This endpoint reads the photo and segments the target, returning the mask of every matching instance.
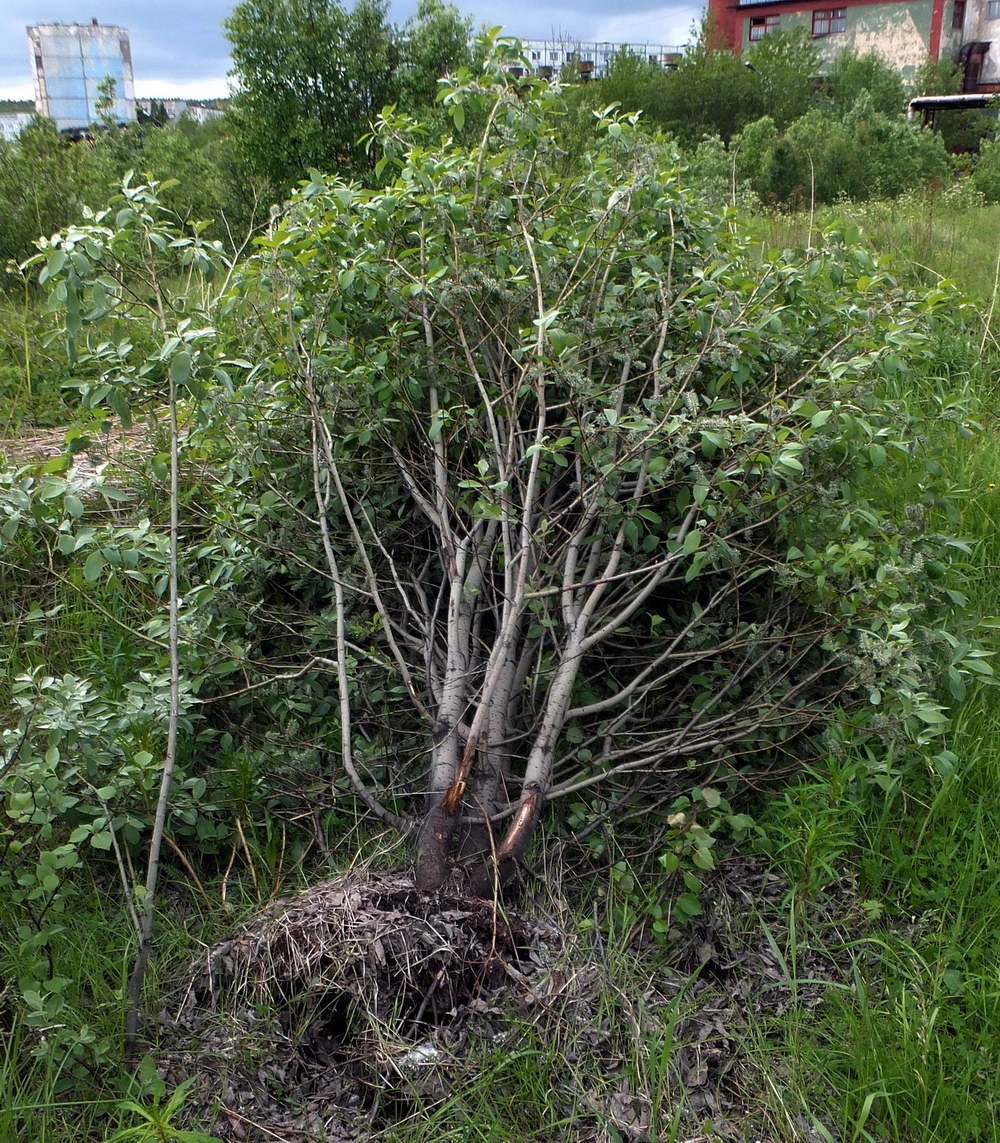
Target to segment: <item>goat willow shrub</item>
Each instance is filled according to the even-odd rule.
[[[927,328],[947,296],[906,297],[854,234],[830,231],[816,250],[760,257],[688,194],[676,156],[638,134],[628,117],[603,113],[593,152],[573,165],[561,147],[558,94],[546,85],[510,77],[501,44],[483,76],[461,75],[440,100],[456,121],[483,123],[481,143],[436,142],[418,125],[387,110],[374,136],[384,188],[367,190],[315,172],[221,294],[211,287],[219,251],[172,228],[153,188],[126,187],[113,209],[45,244],[39,259],[80,361],[98,380],[81,397],[89,415],[126,417],[160,399],[168,373],[183,389],[191,428],[183,445],[199,511],[182,552],[186,765],[176,825],[197,850],[200,820],[215,844],[226,834],[225,804],[196,809],[190,791],[212,798],[214,741],[241,775],[240,813],[278,777],[311,808],[320,779],[341,803],[361,786],[401,824],[420,819],[461,777],[433,712],[441,706],[442,664],[450,663],[463,719],[489,706],[489,735],[469,777],[468,816],[566,796],[580,824],[635,804],[666,806],[665,870],[694,892],[718,831],[741,835],[749,823],[730,810],[740,782],[821,753],[832,723],[840,737],[876,732],[923,759],[944,722],[937,681],[989,670],[961,635],[947,540],[929,533],[927,509],[948,493],[921,449],[921,424],[881,396],[884,375],[903,378],[927,350]],[[98,521],[84,496],[57,522],[30,508],[42,485],[25,482],[5,496],[3,509],[20,527],[52,530],[49,544],[89,582],[159,576],[153,542],[130,543],[120,562],[121,524]],[[106,809],[81,785],[86,823],[46,795],[44,851],[64,841],[94,860],[109,837]],[[24,752],[4,796],[59,778],[45,769],[46,737],[27,709],[4,743]],[[500,707],[486,667],[505,615],[517,652]],[[132,770],[107,777],[122,824],[146,817]],[[132,285],[153,270],[176,284],[166,311],[151,317]],[[906,489],[909,511],[894,517],[876,493],[887,479]],[[157,771],[161,744],[144,713],[143,765]],[[343,773],[342,720],[348,715],[357,775]],[[105,340],[106,318],[135,323],[139,336]],[[342,701],[329,662],[340,639],[346,665]],[[449,564],[443,525],[475,559]],[[105,716],[100,678],[91,677],[85,710]],[[162,654],[143,644],[141,669],[162,676]],[[266,685],[272,662],[293,667],[281,685]],[[36,827],[12,802],[19,838]],[[582,644],[581,608],[600,639]],[[335,577],[346,589],[341,616],[332,598]],[[96,739],[90,714],[76,753]],[[146,634],[163,640],[162,617],[150,618]],[[327,573],[326,545],[339,560],[340,577]]]
[[[346,486],[325,502],[350,592],[346,607],[354,641],[353,680],[364,744],[390,733],[398,766],[377,779],[391,791],[419,784],[431,740],[431,803],[455,782],[461,769],[442,760],[428,713],[400,698],[402,665],[439,710],[436,675],[465,638],[461,707],[469,720],[493,700],[485,683],[501,617],[524,603],[516,627],[522,658],[510,675],[516,700],[497,713],[496,742],[514,742],[473,802],[499,812],[532,792],[590,797],[594,815],[621,798],[686,797],[706,769],[726,783],[815,755],[831,719],[913,744],[919,758],[945,720],[937,695],[942,668],[959,678],[988,670],[978,652],[956,634],[962,599],[947,574],[948,541],[929,532],[927,510],[947,493],[921,448],[922,424],[883,396],[886,375],[899,384],[928,351],[927,329],[948,295],[906,296],[853,232],[830,231],[819,249],[760,258],[687,193],[676,156],[641,137],[628,117],[603,113],[595,151],[573,167],[560,145],[559,95],[549,86],[513,79],[499,66],[491,78],[464,76],[441,96],[457,123],[485,123],[482,144],[436,143],[418,125],[387,110],[375,134],[385,186],[373,192],[315,172],[243,273],[236,292],[249,300],[242,353],[258,363],[253,379],[268,400],[250,415],[284,425],[307,408]],[[676,810],[670,851],[699,869],[709,865],[712,806],[690,801]],[[455,528],[474,556],[475,575],[457,574],[440,555]],[[464,634],[449,626],[434,601],[455,589],[472,618]],[[298,460],[275,476],[277,486],[309,496],[309,475]],[[878,496],[888,479],[906,486],[909,510],[897,518]],[[501,586],[512,565],[526,569],[527,591],[519,603]],[[532,534],[528,557],[503,541],[504,529],[524,525]],[[580,649],[579,616],[598,629],[586,597],[604,624],[602,638]],[[316,537],[295,527],[297,550],[316,550]]]

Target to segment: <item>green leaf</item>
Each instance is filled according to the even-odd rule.
[[[946,723],[948,719],[947,715],[937,708],[930,706],[920,706],[915,712],[918,718],[927,724],[932,725],[936,725]]]
[[[695,529],[688,532],[683,542],[682,551],[682,555],[689,555],[698,549],[701,542],[702,531]]]
[[[553,327],[548,330],[548,337],[549,343],[554,353],[558,356],[562,355],[566,350],[577,345],[580,339],[574,334],[557,327]]]
[[[743,832],[750,829],[754,823],[753,818],[745,814],[734,814],[726,816],[726,821],[732,830],[738,832]]]
[[[118,389],[114,389],[109,395],[108,402],[112,410],[119,418],[122,424],[123,428],[127,429],[131,428],[132,424],[131,410],[124,394]]]
[[[700,574],[706,562],[704,555],[700,552],[695,554],[694,558],[687,570],[684,578],[686,583],[690,583]]]
[[[103,549],[95,549],[88,557],[85,563],[83,571],[84,578],[89,582],[94,582],[100,577],[105,567],[106,561]]]
[[[711,809],[717,808],[721,802],[721,794],[715,789],[711,787],[704,787],[701,791],[701,796],[702,800],[707,807]]]
[[[715,862],[711,853],[706,849],[700,847],[696,847],[692,855],[692,860],[697,867],[705,871],[712,871],[715,867]]]
[[[65,266],[67,259],[67,253],[63,250],[59,249],[52,252],[48,257],[45,265],[39,275],[39,281],[42,285],[50,278],[59,275]]]
[[[704,912],[701,904],[697,897],[692,893],[686,893],[679,896],[675,902],[675,907],[681,918],[685,920],[694,917],[699,916]]]
[[[186,350],[175,355],[171,360],[169,368],[169,375],[172,382],[177,386],[185,385],[190,378],[192,367],[192,355]]]
[[[100,494],[109,501],[120,502],[128,501],[132,499],[132,495],[125,490],[105,485],[100,486]]]
[[[72,457],[68,454],[62,454],[50,459],[40,466],[38,471],[43,474],[60,474],[66,472],[69,468],[72,462]]]

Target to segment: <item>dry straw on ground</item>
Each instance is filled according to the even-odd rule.
[[[162,1015],[161,1070],[171,1084],[198,1076],[193,1112],[223,1139],[304,1143],[375,1139],[482,1080],[483,1061],[543,1041],[553,1110],[565,1141],[646,1143],[656,1137],[656,1115],[679,1106],[693,1140],[707,1123],[715,1140],[774,1139],[754,1095],[761,1082],[744,1034],[748,1023],[777,1018],[789,1003],[819,1005],[838,967],[802,943],[794,985],[781,952],[788,884],[760,859],[740,858],[708,882],[704,915],[665,949],[652,949],[637,932],[629,947],[609,950],[600,934],[566,909],[559,920],[533,920],[480,899],[416,892],[407,873],[352,872],[274,903],[230,938],[204,952],[176,1004]],[[673,1041],[662,1069],[652,1068],[669,1024]]]

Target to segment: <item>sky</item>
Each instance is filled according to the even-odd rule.
[[[29,99],[34,96],[24,27],[38,23],[88,23],[95,17],[103,24],[120,25],[128,29],[132,51],[136,94],[141,97],[211,98],[225,95],[230,64],[222,22],[236,0],[89,0],[1,0],[0,5],[0,99]],[[701,17],[704,4],[676,0],[530,0],[457,0],[457,8],[473,18],[474,26],[502,26],[507,33],[529,39],[552,38],[554,34],[581,41],[631,42],[678,45],[688,42],[692,24]],[[413,13],[417,0],[392,0],[389,19],[400,25]]]

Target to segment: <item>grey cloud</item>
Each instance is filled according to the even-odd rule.
[[[229,0],[130,0],[102,0],[86,6],[77,0],[67,9],[64,2],[40,6],[40,0],[6,0],[0,23],[0,99],[8,89],[31,83],[24,27],[37,22],[86,22],[94,15],[104,24],[120,24],[129,30],[136,81],[186,82],[219,79],[230,67],[222,21],[233,6]],[[662,0],[630,0],[627,4],[608,0],[578,0],[538,4],[524,0],[459,0],[458,7],[472,17],[475,27],[502,25],[507,32],[529,38],[545,38],[558,31],[582,40],[597,36],[601,27],[656,13],[676,14],[675,18],[643,20],[643,29],[665,27],[659,35],[650,30],[641,38],[656,42],[671,42],[666,27],[686,28],[697,9],[686,3],[666,3]],[[394,0],[389,18],[401,24],[414,12],[417,0]]]

